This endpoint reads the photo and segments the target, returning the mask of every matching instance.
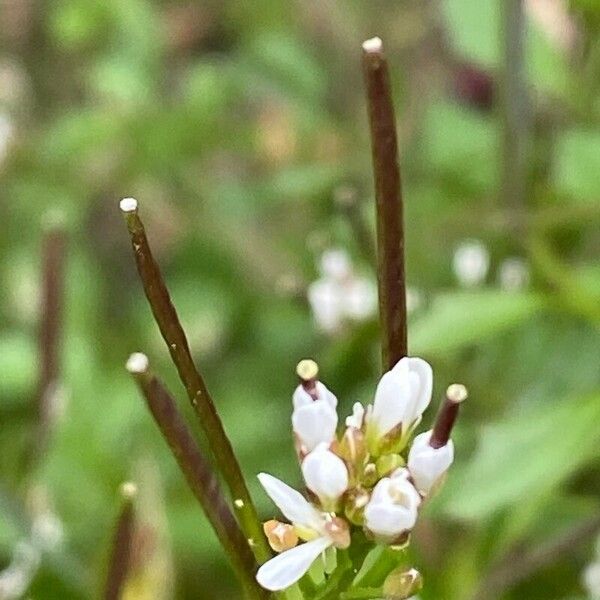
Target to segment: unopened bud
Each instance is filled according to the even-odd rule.
[[[350,531],[348,523],[343,519],[339,517],[332,517],[325,523],[325,529],[328,535],[333,541],[335,547],[341,549],[347,549],[350,545]]]
[[[377,469],[375,463],[368,463],[365,468],[363,473],[362,482],[366,487],[370,487],[374,486],[378,479]]]
[[[362,431],[353,427],[348,427],[345,432],[339,445],[337,452],[344,460],[347,464],[351,481],[355,482],[360,475],[367,458],[367,449],[365,437]]]
[[[364,512],[370,498],[370,494],[366,489],[359,487],[350,490],[347,494],[344,508],[345,514],[349,521],[355,525],[362,526],[364,523]]]
[[[405,571],[401,568],[393,571],[389,574],[384,583],[383,588],[384,597],[388,600],[405,600],[413,596],[422,589],[423,583],[422,576],[416,569],[412,569]]]
[[[269,520],[263,524],[263,530],[268,540],[269,544],[274,551],[279,553],[292,548],[296,546],[298,542],[298,537],[293,526],[289,524],[283,523],[276,520]]]
[[[377,470],[379,477],[384,477],[388,475],[397,469],[405,466],[406,463],[403,457],[399,454],[387,454],[382,456],[377,460],[376,465]]]

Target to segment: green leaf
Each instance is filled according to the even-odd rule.
[[[600,441],[600,394],[589,397],[552,404],[544,403],[532,408],[522,409],[505,420],[484,428],[479,447],[471,462],[463,472],[451,478],[441,501],[447,512],[458,518],[479,519],[488,517],[500,509],[521,503],[528,498],[541,496],[556,488],[570,475],[597,456],[597,448]]]
[[[595,130],[573,129],[563,135],[557,146],[554,180],[558,190],[570,196],[575,200],[586,202],[594,202],[598,200],[600,187],[600,131]]]
[[[517,325],[534,315],[544,304],[539,296],[529,293],[510,293],[494,290],[482,290],[475,292],[456,292],[443,294],[436,298],[429,311],[413,324],[409,337],[409,342],[412,353],[429,355],[442,353],[476,343]]]

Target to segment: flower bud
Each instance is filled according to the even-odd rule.
[[[430,365],[422,359],[404,357],[392,369],[383,375],[377,387],[372,410],[368,418],[367,434],[370,452],[377,455],[381,453],[380,442],[385,436],[394,433],[392,443],[397,446],[394,451],[399,452],[401,443],[406,443],[407,437],[421,419],[422,414],[429,404],[431,399],[432,383],[432,371]]]
[[[368,491],[361,487],[350,489],[347,494],[344,509],[345,514],[348,520],[355,525],[362,526],[364,523],[364,511],[370,499],[370,495]]]
[[[406,600],[412,597],[422,589],[423,582],[421,574],[415,569],[404,571],[402,567],[391,572],[386,579],[383,586],[383,593],[386,599],[391,600]]]
[[[400,469],[391,476],[381,479],[374,488],[371,498],[365,509],[365,528],[380,541],[392,544],[402,534],[411,530],[415,524],[421,499],[417,491],[408,478],[408,472],[404,469]]]
[[[364,434],[360,430],[353,427],[348,427],[345,432],[339,445],[338,453],[344,460],[347,464],[351,481],[356,482],[363,470],[368,454]]]
[[[349,479],[347,467],[342,459],[327,449],[327,444],[322,444],[305,457],[301,467],[304,479],[309,490],[318,496],[324,510],[335,510],[338,501],[348,488]]]
[[[367,487],[372,487],[377,482],[378,478],[377,469],[375,463],[368,463],[365,467],[362,478],[362,483]]]
[[[430,494],[435,487],[441,483],[442,478],[452,463],[454,456],[454,448],[453,443],[450,439],[444,446],[437,448],[433,448],[430,443],[432,432],[431,430],[415,437],[409,453],[408,462],[408,468],[416,487],[423,496]]]
[[[263,530],[272,549],[276,552],[280,553],[296,546],[298,542],[298,537],[295,531],[294,526],[274,520],[269,520],[263,524]]]
[[[319,399],[308,404],[302,405],[295,409],[292,415],[292,424],[294,432],[297,436],[300,443],[301,449],[305,452],[310,452],[316,448],[319,444],[324,443],[329,444],[334,440],[338,419],[335,409],[325,400]]]

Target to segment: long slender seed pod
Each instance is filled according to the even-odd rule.
[[[233,567],[248,597],[254,600],[267,598],[268,594],[258,584],[255,579],[256,562],[252,553],[250,540],[246,539],[223,495],[217,478],[208,461],[203,455],[176,406],[175,401],[160,381],[150,372],[148,359],[144,354],[134,353],[127,362],[127,369],[134,377],[145,399],[146,403],[162,434],[169,446],[191,490],[201,505],[220,542],[230,559]]]
[[[107,600],[119,600],[122,596],[123,590],[126,583],[131,562],[132,546],[135,522],[134,500],[137,493],[137,487],[131,482],[126,482],[121,487],[122,504],[115,528],[110,554],[109,562],[103,598]]]
[[[188,397],[204,431],[218,467],[230,491],[240,523],[246,537],[253,540],[252,548],[258,563],[265,562],[271,554],[239,464],[208,390],[193,360],[187,339],[157,264],[153,256],[148,242],[143,224],[139,216],[137,200],[130,198],[121,200],[120,207],[125,217],[131,240],[138,271],[153,314],[181,379],[186,389]]]
[[[379,306],[382,341],[382,358],[384,370],[388,370],[407,354],[406,289],[404,257],[404,237],[403,206],[395,118],[388,65],[383,50],[383,44],[379,38],[374,38],[363,43],[363,67],[366,89],[371,138],[375,188],[377,240]]]

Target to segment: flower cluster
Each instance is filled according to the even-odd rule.
[[[349,255],[343,249],[329,249],[322,254],[320,262],[321,277],[309,285],[308,292],[308,298],[316,325],[323,331],[327,333],[333,333],[339,330],[344,323],[351,321],[359,322],[369,319],[375,314],[377,307],[377,288],[373,281],[356,273]]]
[[[352,415],[346,418],[344,432],[338,437],[337,397],[317,378],[319,367],[311,360],[300,361],[297,370],[301,382],[293,394],[292,424],[297,452],[308,498],[269,474],[261,473],[258,477],[265,490],[289,523],[272,520],[264,523],[264,530],[271,546],[279,554],[259,568],[257,579],[262,586],[273,591],[285,589],[300,579],[318,557],[329,548],[345,549],[350,545],[353,532],[362,530],[373,542],[395,546],[406,544],[423,502],[436,490],[454,459],[454,448],[449,436],[457,414],[459,403],[466,398],[466,389],[457,383],[449,387],[433,429],[411,439],[431,401],[432,389],[432,369],[424,359],[405,357],[379,380],[372,405],[364,407],[359,403],[354,404]]]

